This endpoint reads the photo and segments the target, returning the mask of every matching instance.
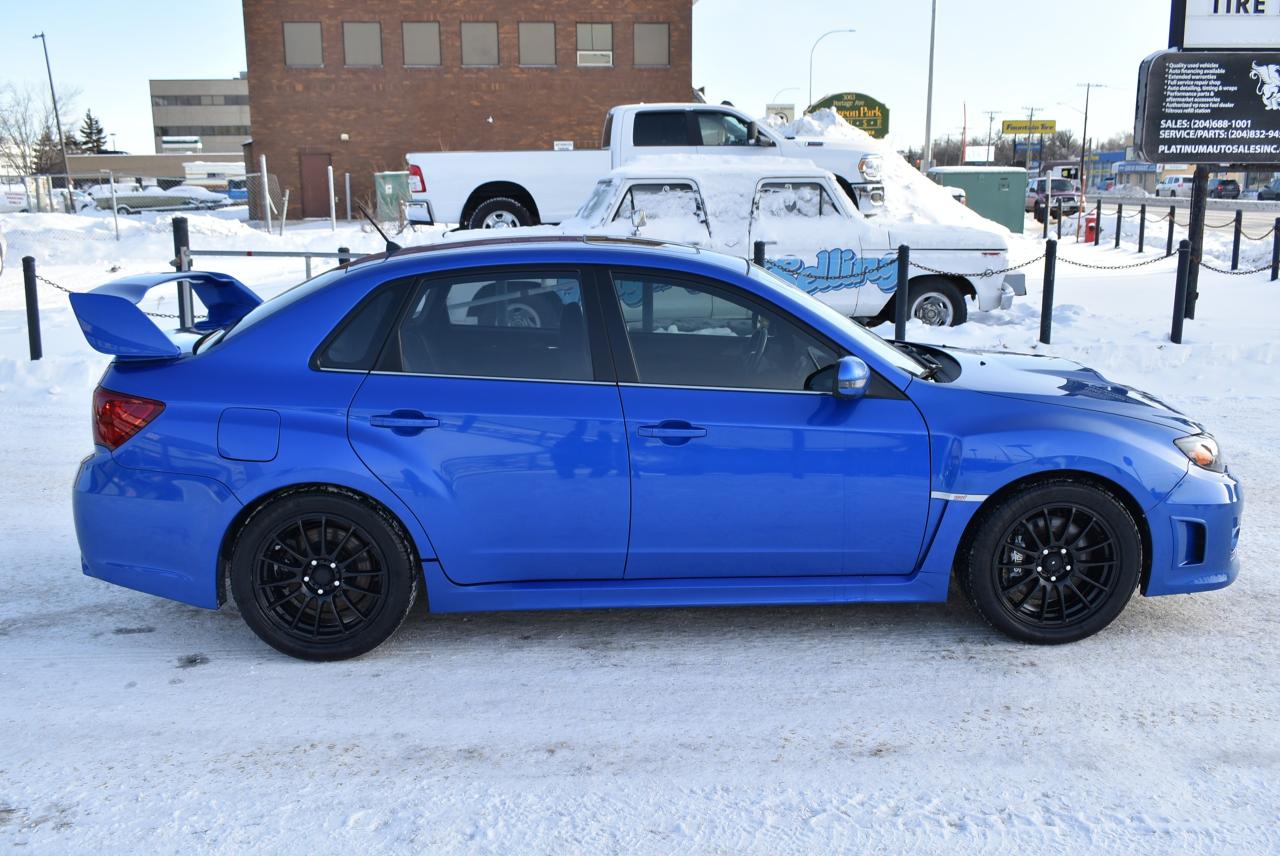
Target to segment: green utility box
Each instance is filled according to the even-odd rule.
[[[402,218],[402,203],[407,203],[410,199],[409,173],[404,171],[374,173],[374,182],[377,205],[376,218],[381,221],[396,221]]]
[[[964,190],[968,207],[981,215],[1002,225],[1016,233],[1024,232],[1026,193],[1028,183],[1027,170],[1021,168],[993,166],[945,166],[932,168],[928,172],[929,177],[939,184]]]

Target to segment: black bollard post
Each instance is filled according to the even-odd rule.
[[[898,251],[897,268],[897,288],[895,296],[895,341],[906,341],[906,326],[909,315],[909,297],[908,293],[909,267],[909,246],[900,244]]]
[[[174,217],[172,222],[174,253],[173,266],[180,272],[190,270],[190,248],[188,222],[185,217]],[[192,290],[189,282],[183,280],[177,282],[178,310],[178,329],[188,330],[194,327],[194,311]]]
[[[1115,232],[1114,247],[1119,248],[1120,244],[1123,213],[1123,203],[1117,203],[1117,208]]]
[[[339,266],[349,264],[352,260],[350,256],[350,248],[341,245],[338,249],[340,256],[338,260]]]
[[[1179,245],[1175,293],[1170,339],[1173,343],[1182,344],[1183,328],[1187,298],[1191,243],[1187,240],[1182,240]]]
[[[1139,221],[1138,244],[1138,253],[1144,252],[1145,238],[1146,210],[1146,204],[1140,205]]]
[[[1166,257],[1173,255],[1174,230],[1176,223],[1176,206],[1171,206],[1168,215],[1169,226],[1168,224],[1166,247]]]
[[[1239,262],[1243,221],[1242,223],[1243,213],[1242,209],[1238,209],[1235,213],[1231,268],[1232,272],[1239,269]]]
[[[1061,240],[1062,236],[1063,206],[1061,197],[1060,197],[1057,204],[1057,224],[1056,228],[1057,232],[1057,240]]]
[[[1050,344],[1056,268],[1056,262],[1057,240],[1049,240],[1046,245],[1046,250],[1044,260],[1044,270],[1039,341],[1044,344]]]
[[[42,345],[39,313],[35,259],[29,256],[22,257],[22,265],[29,344],[30,361],[42,359]]]
[[[1051,196],[1046,196],[1045,202],[1043,208],[1042,238],[1047,240],[1048,236],[1049,223],[1051,208]]]
[[[1273,226],[1273,240],[1270,281],[1275,281],[1280,278],[1280,217],[1277,217]]]
[[[1095,222],[1094,243],[1095,247],[1099,246],[1102,227],[1102,202],[1099,198],[1096,203],[1095,214]]]
[[[755,241],[753,245],[753,263],[763,267],[765,263],[765,241]]]

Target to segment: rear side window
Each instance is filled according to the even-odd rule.
[[[690,145],[686,115],[684,111],[654,111],[637,113],[634,119],[633,142],[634,146],[685,146]]]
[[[570,271],[521,271],[507,275],[429,280],[412,298],[378,367],[384,370],[427,375],[488,378],[581,381],[594,379],[580,274]]]
[[[327,369],[368,370],[372,369],[410,284],[404,281],[384,286],[363,302],[343,321],[320,350],[316,359],[316,366]]]

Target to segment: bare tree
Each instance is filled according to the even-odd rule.
[[[31,175],[37,171],[41,137],[54,125],[52,107],[40,89],[30,84],[20,86],[13,83],[0,84],[0,170],[19,175]],[[79,91],[63,89],[58,96],[59,106],[64,112],[69,111]]]

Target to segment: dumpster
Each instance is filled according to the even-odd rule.
[[[968,207],[985,217],[998,223],[1017,233],[1022,233],[1025,220],[1025,205],[1027,182],[1027,172],[1024,168],[993,166],[944,166],[931,168],[927,173],[930,178],[941,185],[962,188],[966,195]]]
[[[401,219],[402,204],[410,200],[409,172],[404,171],[374,173],[374,183],[377,209],[376,216],[379,221],[391,221]]]

